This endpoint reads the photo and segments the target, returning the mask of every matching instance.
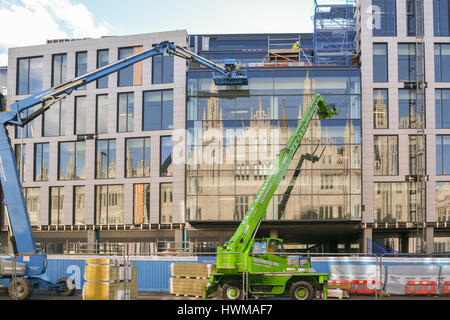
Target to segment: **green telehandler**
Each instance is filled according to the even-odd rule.
[[[317,273],[312,270],[310,260],[299,266],[288,265],[288,258],[281,239],[271,238],[254,239],[260,224],[265,215],[267,207],[297,151],[313,117],[317,113],[319,119],[330,118],[338,113],[335,106],[328,106],[321,94],[316,94],[289,140],[285,148],[281,150],[278,159],[252,203],[235,233],[227,242],[217,248],[217,260],[214,271],[210,274],[208,286],[203,289],[203,299],[206,299],[220,288],[222,289],[222,297],[226,300],[239,300],[244,298],[244,291],[253,296],[262,295],[266,296],[279,295],[287,295],[296,300],[310,300],[318,296],[327,297],[327,281],[330,274],[324,273]]]

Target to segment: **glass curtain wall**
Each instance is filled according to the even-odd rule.
[[[360,71],[347,69],[332,70],[295,68],[297,69],[249,69],[249,85],[233,91],[223,90],[215,86],[209,72],[188,72],[187,139],[186,220],[240,220],[243,216],[269,173],[280,152],[287,142],[316,93],[322,94],[327,102],[337,106],[339,114],[331,119],[312,121],[303,139],[302,143],[267,209],[266,220],[348,220],[361,218],[361,130]],[[319,161],[314,164],[304,158],[309,154],[320,156]]]

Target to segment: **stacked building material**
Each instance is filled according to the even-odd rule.
[[[203,288],[208,285],[208,281],[209,275],[215,269],[213,264],[180,263],[179,263],[171,263],[170,293],[179,296],[188,296],[201,297],[203,293]]]
[[[83,300],[133,300],[137,298],[137,270],[134,266],[134,262],[127,261],[123,258],[94,258],[92,259],[87,259],[84,277],[86,281],[83,287]]]

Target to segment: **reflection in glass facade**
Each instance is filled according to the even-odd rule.
[[[48,111],[45,112],[42,116],[43,122],[42,131],[42,135],[46,137],[49,136],[60,136],[65,135],[65,121],[66,105],[67,103],[65,98],[64,98],[50,107]]]
[[[34,153],[35,151],[34,158],[35,163],[34,168],[34,181],[48,181],[49,163],[49,143],[36,143]]]
[[[164,224],[171,223],[172,223],[173,219],[172,215],[173,197],[173,187],[172,183],[161,183],[160,186],[160,223]]]
[[[300,147],[266,212],[266,220],[348,220],[361,218],[361,158],[360,79],[358,71],[346,69],[330,70],[290,68],[285,70],[273,69],[249,70],[249,85],[237,90],[229,91],[217,89],[208,72],[188,72],[188,79],[187,141],[186,168],[186,219],[191,220],[241,220],[251,202],[267,176],[280,151],[284,147],[312,99],[314,93],[321,93],[329,104],[335,104],[340,113],[332,119],[312,121]],[[314,153],[322,157],[314,164],[301,156]],[[300,173],[296,179],[295,171],[301,161],[302,164]],[[285,195],[287,189],[292,189],[289,196]]]
[[[132,132],[134,129],[134,93],[118,93],[118,111],[117,132]]]
[[[423,106],[423,102],[417,98],[416,90],[412,89],[399,89],[398,94],[398,125],[400,129],[409,129],[418,128],[422,127],[422,123],[426,119],[422,119],[424,116],[422,110]]]
[[[388,95],[388,89],[374,89],[373,93],[374,99],[374,112],[373,110],[374,116],[374,129],[387,129],[389,125],[389,118]]]
[[[109,140],[97,140],[96,145],[96,179],[108,179],[116,177],[116,142],[113,138]]]
[[[101,95],[97,95],[96,98],[96,132],[97,134],[108,133],[108,96],[107,94],[103,94]]]
[[[398,136],[381,136],[377,135],[379,136],[374,136],[374,175],[398,175]]]
[[[436,203],[437,221],[445,221],[450,222],[450,182],[436,182]]]
[[[64,212],[63,208],[64,198],[64,187],[50,187],[50,204],[49,202],[50,208],[49,207],[50,215],[50,224],[53,225],[59,225],[63,224],[63,216]]]
[[[24,58],[18,59],[17,92],[18,95],[30,94],[39,92],[43,89],[42,85],[43,77],[43,57],[35,57],[33,58]]]
[[[33,188],[27,187],[29,188],[23,188],[24,196],[31,225],[40,225],[40,207],[41,202],[40,193],[40,188],[38,187],[31,187]]]
[[[102,49],[97,51],[97,68],[100,68],[105,66],[109,64],[109,50],[107,49]],[[108,86],[108,76],[105,76],[97,80],[96,86],[98,89],[101,88],[107,88]]]
[[[160,176],[164,177],[168,176],[172,176],[172,138],[171,136],[164,136],[166,137],[161,137],[160,152]]]
[[[85,217],[86,213],[85,208],[85,200],[86,196],[85,191],[85,186],[74,186],[74,195],[73,200],[74,198],[73,209],[74,210],[73,221],[74,225],[78,225],[85,224]]]
[[[433,16],[434,36],[439,37],[450,36],[450,19],[449,14],[450,4],[449,0],[433,0]]]
[[[130,138],[126,140],[126,166],[125,177],[150,177],[150,138]]]
[[[164,130],[173,129],[173,90],[165,90],[163,91],[151,91],[143,93],[143,131],[152,130]]]
[[[87,97],[85,96],[77,96],[79,97],[75,97],[75,124],[74,126],[75,130],[75,134],[85,134],[87,133],[86,126],[87,118],[86,120],[87,104]]]
[[[434,55],[435,67],[435,82],[450,82],[450,74],[448,71],[450,67],[450,44],[435,44],[435,51]]]
[[[450,174],[450,135],[437,135],[436,138],[436,174],[441,175],[446,175]]]
[[[53,55],[52,60],[52,87],[58,85],[67,81],[67,54],[63,53],[65,54],[57,54]]]
[[[436,128],[450,128],[450,89],[435,89],[435,108],[436,124]]]
[[[374,184],[374,222],[406,222],[411,221],[408,214],[409,210],[408,188],[408,184],[403,182],[401,183],[379,182]]]
[[[172,83],[174,78],[174,56],[164,52],[164,54],[155,56],[152,59],[152,84]]]
[[[85,141],[78,141],[76,142],[61,142],[59,145],[59,180],[74,180],[85,179]]]
[[[373,43],[373,82],[388,82],[388,54],[387,43]]]
[[[396,0],[372,0],[373,27],[373,36],[396,36],[396,4]]]
[[[103,185],[101,186],[96,186],[95,191],[95,196],[96,224],[123,224],[124,220],[124,204],[123,185]]]

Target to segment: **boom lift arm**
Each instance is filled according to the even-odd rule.
[[[328,106],[323,98],[320,94],[316,94],[303,117],[299,122],[293,134],[289,140],[285,148],[281,150],[280,154],[270,173],[250,206],[238,228],[230,240],[223,245],[218,247],[217,268],[225,270],[237,269],[244,265],[245,261],[240,260],[238,253],[246,254],[251,249],[249,248],[261,222],[265,215],[267,207],[301,143],[303,137],[316,111],[319,119],[329,118],[338,113],[335,106]]]
[[[168,41],[162,41],[151,49],[107,65],[52,88],[47,89],[11,104],[10,111],[0,113],[0,179],[4,194],[4,205],[7,213],[14,253],[18,257],[17,261],[26,265],[26,277],[42,278],[46,268],[46,257],[37,250],[30,222],[14,153],[8,135],[7,126],[12,125],[22,127],[46,111],[54,104],[70,94],[77,89],[145,59],[166,53],[178,56],[188,60],[197,62],[215,71],[216,85],[238,85],[247,84],[247,75],[238,68],[236,64],[232,62],[224,67],[195,54]],[[21,113],[26,110],[39,105],[38,109],[25,118],[22,118]],[[5,275],[0,274],[0,279],[7,280]]]

